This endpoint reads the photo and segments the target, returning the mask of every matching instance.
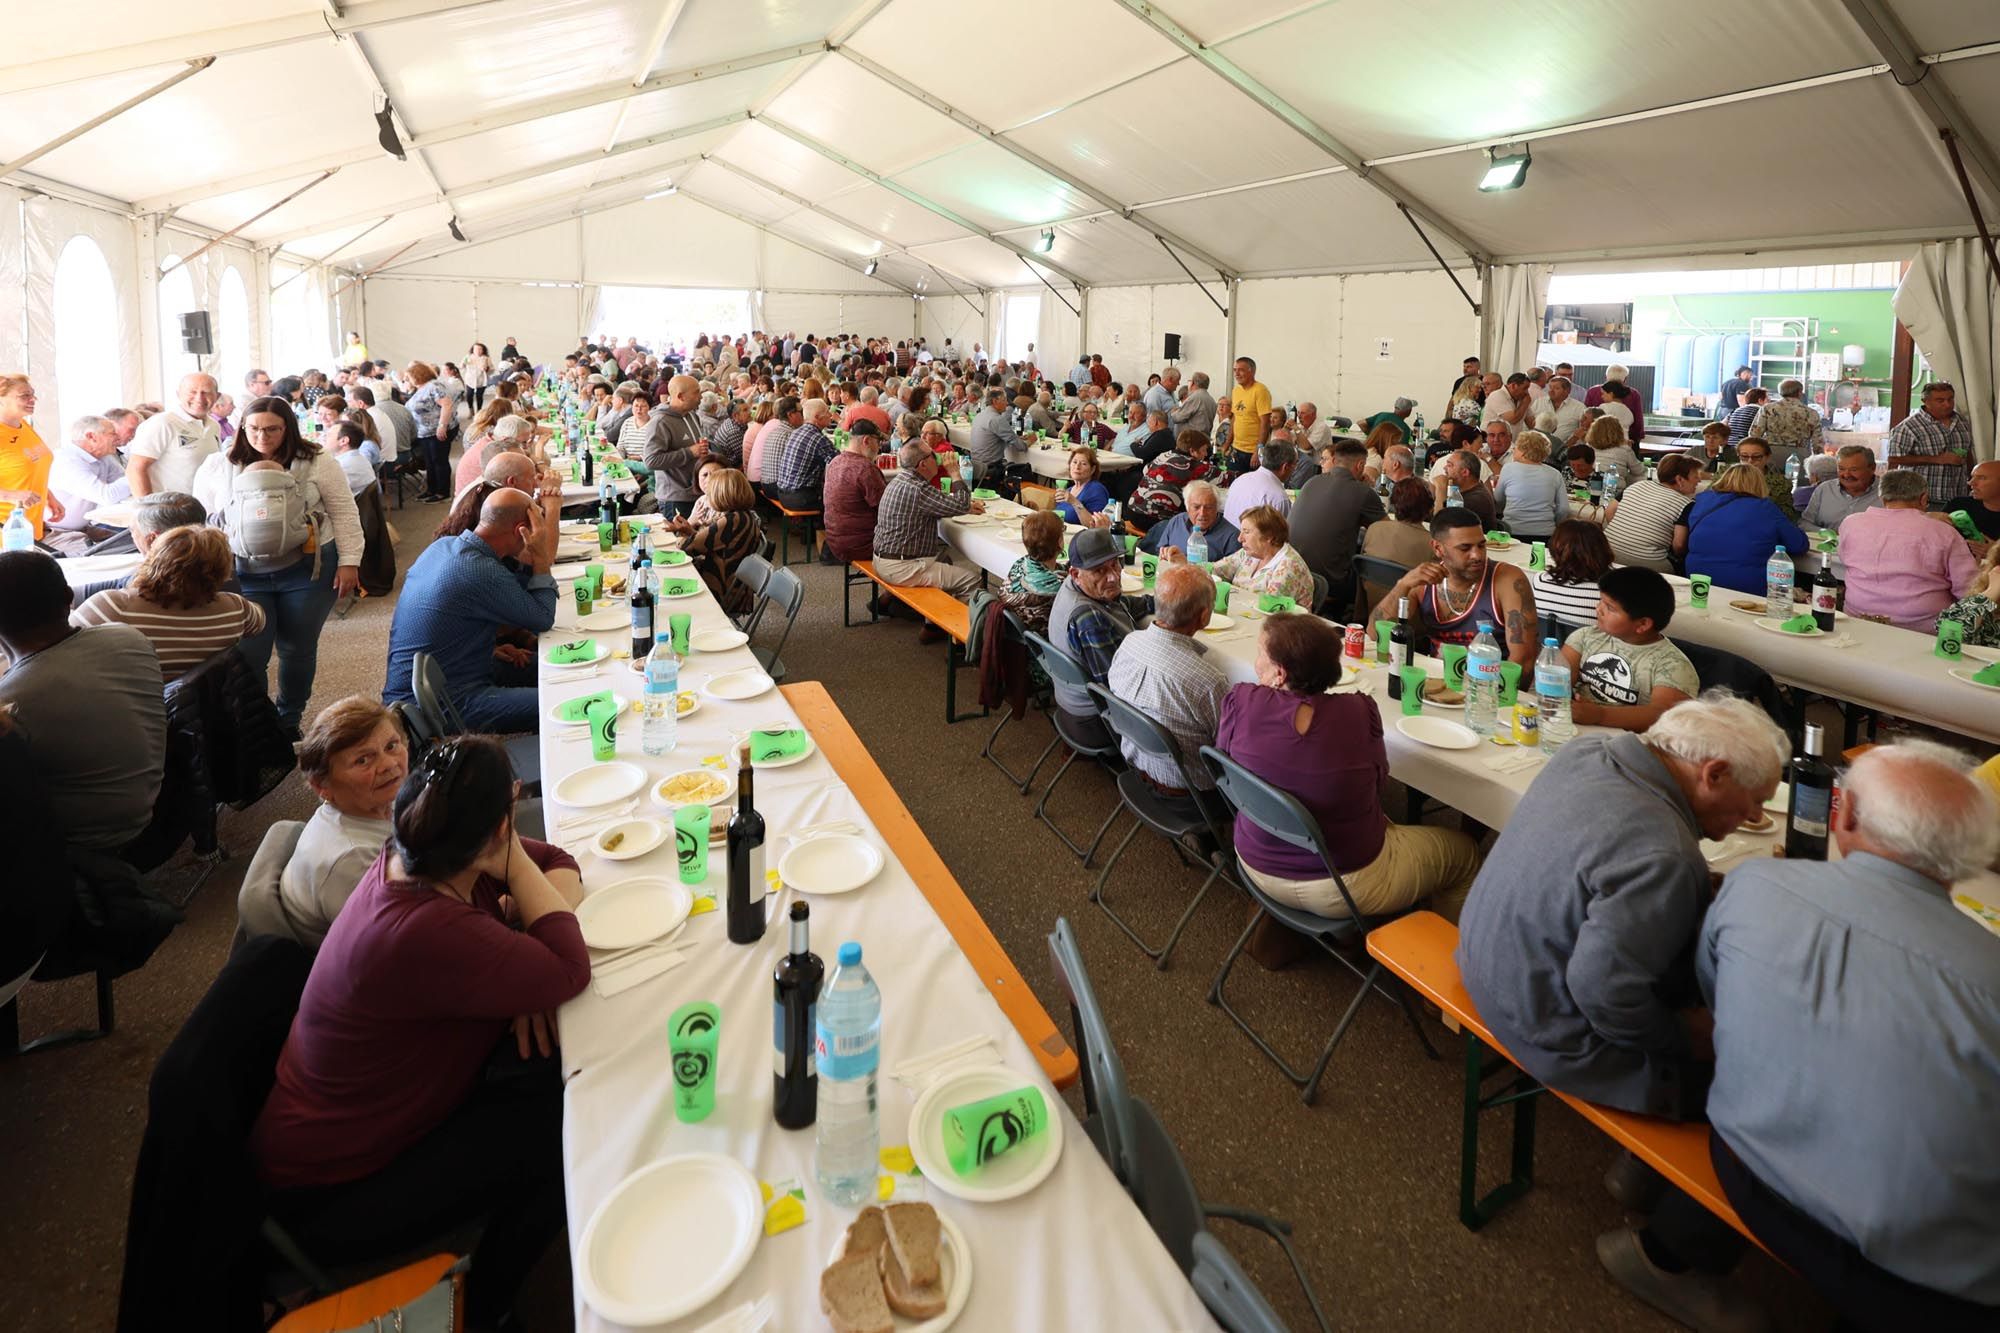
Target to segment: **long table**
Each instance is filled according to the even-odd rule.
[[[768,822],[767,863],[774,868],[789,845],[787,830],[845,817],[887,854],[879,877],[853,894],[812,899],[814,951],[830,961],[841,940],[860,939],[884,997],[880,1123],[884,1148],[907,1142],[912,1096],[886,1074],[900,1062],[972,1035],[987,1035],[1020,1081],[1039,1085],[1065,1126],[1062,1160],[1035,1191],[1006,1203],[970,1204],[932,1188],[926,1196],[964,1230],[975,1270],[962,1328],[1134,1327],[1203,1330],[1214,1326],[1197,1297],[1054,1090],[1075,1075],[1076,1059],[821,688],[790,685],[749,701],[726,702],[703,696],[698,710],[680,722],[677,748],[658,758],[641,754],[636,719],[621,731],[618,758],[642,765],[654,779],[726,751],[731,737],[753,726],[798,723],[814,736],[816,751],[797,765],[758,773],[757,801]],[[817,1277],[853,1211],[830,1204],[812,1182],[813,1135],[777,1129],[770,1115],[771,970],[787,945],[781,903],[773,902],[766,936],[753,947],[727,943],[722,910],[693,917],[683,929],[698,941],[676,968],[608,999],[592,987],[564,1006],[560,1016],[566,1086],[564,1143],[571,1242],[577,1242],[599,1204],[632,1172],[663,1156],[704,1151],[732,1155],[769,1184],[796,1178],[807,1190],[807,1220],[795,1229],[762,1238],[748,1266],[718,1297],[672,1328],[692,1328],[769,1292],[778,1305],[772,1328],[819,1328]],[[665,1019],[679,1005],[698,998],[720,1004],[725,1019],[715,1114],[698,1125],[673,1118]],[[670,849],[614,864],[589,852],[587,836],[567,840],[560,821],[576,813],[549,799],[551,837],[574,844],[589,892],[634,876],[676,874]],[[566,680],[542,668],[545,705],[608,687],[624,699],[638,695],[642,682],[626,661],[613,657],[596,677]],[[544,792],[590,760],[582,728],[545,726],[540,737]],[[755,665],[748,648],[688,657],[681,688],[699,689],[710,676]],[[696,632],[728,626],[721,608],[707,595],[659,604],[658,614],[689,609]],[[618,1327],[587,1307],[579,1288],[577,1325],[591,1331]],[[567,603],[544,645],[575,634],[573,605]],[[708,885],[720,896],[724,875],[716,855]]]
[[[1060,441],[1045,440],[1021,450],[1008,450],[1007,461],[1011,464],[1026,464],[1039,476],[1054,479],[1067,478],[1070,444]],[[1135,456],[1104,449],[1097,452],[1101,472],[1113,473],[1139,467],[1141,461]],[[971,430],[969,424],[947,423],[948,436],[954,448],[961,453],[969,453],[971,446]]]

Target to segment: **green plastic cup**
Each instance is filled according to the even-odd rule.
[[[616,524],[611,522],[598,522],[597,527],[598,540],[601,552],[609,552],[616,544],[618,533]]]
[[[1504,660],[1498,665],[1501,677],[1497,705],[1502,708],[1511,708],[1516,704],[1522,672],[1522,664],[1509,660]]]
[[[1140,538],[1135,535],[1124,535],[1125,551],[1128,559],[1135,557]]]
[[[1384,664],[1389,663],[1392,659],[1392,635],[1397,622],[1389,619],[1381,619],[1373,622],[1374,635],[1376,640],[1377,662]]]
[[[1400,700],[1402,714],[1406,716],[1421,716],[1423,709],[1423,691],[1428,678],[1427,669],[1421,666],[1408,666],[1399,669],[1402,681]]]
[[[1157,556],[1150,554],[1142,554],[1139,558],[1143,586],[1149,589],[1155,586],[1158,568],[1160,562]]]
[[[605,568],[603,564],[594,562],[586,565],[584,576],[590,584],[592,600],[602,599]]]
[[[615,699],[594,699],[586,706],[585,713],[589,728],[593,761],[606,762],[616,757],[617,721],[621,708]]]
[[[587,616],[592,611],[593,599],[590,579],[586,576],[576,579],[573,589],[575,604],[579,616]]]
[[[1704,574],[1690,575],[1690,608],[1706,610],[1712,586],[1712,576]]]
[[[1441,648],[1440,654],[1443,664],[1443,678],[1448,689],[1457,692],[1463,692],[1465,688],[1465,681],[1468,647],[1464,645],[1446,645]]]
[[[1232,586],[1228,581],[1215,580],[1214,613],[1227,615]]]
[[[674,816],[677,864],[681,883],[691,885],[706,881],[709,869],[709,840],[712,812],[709,806],[700,804],[678,807]]]
[[[684,657],[688,654],[691,625],[691,614],[686,613],[669,614],[668,621],[672,648],[677,656]]]
[[[1963,622],[1953,619],[1940,619],[1937,625],[1934,656],[1957,661],[1962,658],[1962,647],[1965,627]]]
[[[1541,570],[1546,568],[1547,560],[1547,547],[1546,543],[1538,541],[1531,544],[1530,556],[1528,566],[1529,570]]]
[[[720,1009],[711,1002],[699,1001],[683,1005],[669,1019],[670,1054],[674,1080],[674,1107],[676,1118],[686,1124],[704,1120],[714,1111],[719,1047]]]
[[[1048,1119],[1047,1102],[1039,1089],[1031,1085],[946,1110],[941,1124],[948,1163],[959,1177],[966,1177],[994,1158],[1045,1131]]]

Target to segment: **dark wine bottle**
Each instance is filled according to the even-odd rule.
[[[774,979],[774,1118],[783,1128],[796,1129],[811,1125],[816,1117],[817,1079],[815,1051],[816,1007],[825,972],[823,961],[809,950],[809,905],[802,901],[792,904],[790,950],[777,964]]]
[[[632,659],[635,664],[643,662],[652,650],[654,641],[654,599],[651,589],[651,571],[649,563],[642,558],[636,558],[632,571],[629,605],[632,642]]]
[[[726,830],[727,893],[726,897],[727,935],[732,943],[750,944],[763,938],[767,924],[764,856],[765,820],[754,807],[753,776],[749,747],[746,743],[738,751],[739,784],[736,806]]]
[[[594,460],[591,451],[587,449],[580,450],[582,474],[581,478],[582,484],[588,486],[594,484]]]
[[[1784,849],[1785,858],[1825,860],[1828,854],[1830,816],[1835,772],[1822,758],[1824,744],[1822,728],[1818,724],[1808,723],[1805,728],[1804,749],[1789,765],[1790,788]]]
[[[1413,663],[1415,633],[1410,623],[1410,600],[1406,597],[1398,599],[1395,625],[1391,633],[1390,670],[1387,683],[1388,696],[1392,699],[1400,699],[1403,685],[1401,671]]]
[[[1817,627],[1824,633],[1833,633],[1836,617],[1844,599],[1844,582],[1835,571],[1829,557],[1827,565],[1815,576],[1809,596]]]

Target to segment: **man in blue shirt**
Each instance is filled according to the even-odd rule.
[[[1186,553],[1191,532],[1200,530],[1207,550],[1205,561],[1219,560],[1236,553],[1241,546],[1237,527],[1221,517],[1221,502],[1216,488],[1204,479],[1190,482],[1183,488],[1184,510],[1152,526],[1141,540],[1141,549],[1157,555],[1170,546]]]
[[[550,572],[558,530],[526,493],[509,487],[486,498],[474,529],[432,543],[408,570],[391,625],[385,702],[413,699],[412,664],[416,652],[430,653],[442,670],[451,701],[472,730],[502,734],[537,730],[540,716],[532,651],[496,645],[499,631],[517,627],[537,634],[552,628],[559,594]]]
[[[1924,742],[1906,742],[1865,752],[1848,770],[1831,830],[1843,857],[1831,862],[1751,859],[1730,873],[1703,924],[1694,960],[1699,985],[1713,1012],[1715,1072],[1707,1103],[1711,1157],[1724,1193],[1750,1232],[1779,1260],[1799,1273],[1855,1328],[1991,1329],[2000,1326],[2000,1137],[1993,1134],[1993,1110],[2000,1105],[2000,968],[1992,935],[1951,903],[1950,884],[1984,870],[2000,847],[2000,812],[1956,752]],[[1640,1233],[1621,1228],[1598,1238],[1599,1259],[1629,1291],[1690,1326],[1716,1327],[1748,1299],[1721,1280],[1744,1246],[1734,1230],[1671,1188]]]

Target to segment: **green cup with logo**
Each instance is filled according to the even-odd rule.
[[[1440,650],[1445,687],[1449,690],[1460,693],[1464,692],[1468,649],[1467,645],[1443,645]]]
[[[676,1118],[685,1123],[698,1123],[714,1112],[716,1092],[720,1025],[720,1008],[712,1002],[698,1001],[681,1006],[669,1018],[670,1060],[674,1083],[674,1107]]]
[[[1961,660],[1965,626],[1963,622],[1953,619],[1939,619],[1937,626],[1934,648],[1934,656],[1954,661]]]
[[[1143,586],[1148,589],[1154,588],[1156,582],[1158,567],[1160,562],[1157,556],[1150,554],[1141,554],[1139,558]]]
[[[1518,691],[1523,672],[1521,664],[1510,660],[1503,660],[1499,665],[1501,680],[1496,705],[1501,708],[1511,708],[1517,703]]]
[[[1227,614],[1232,586],[1227,580],[1215,580],[1214,610],[1215,614]]]
[[[1392,660],[1392,636],[1397,622],[1389,619],[1381,619],[1373,622],[1373,628],[1376,641],[1376,654],[1378,663],[1387,664]]]
[[[1402,681],[1400,697],[1401,713],[1406,716],[1417,716],[1423,713],[1423,692],[1428,679],[1427,668],[1415,665],[1399,668]]]
[[[679,877],[683,884],[693,885],[703,883],[708,877],[710,828],[713,815],[712,808],[703,803],[678,807],[674,815],[676,854]]]
[[[594,699],[586,707],[585,714],[589,727],[593,761],[608,762],[616,756],[617,721],[621,708],[619,702],[615,699]]]
[[[586,576],[577,578],[573,587],[573,593],[576,609],[579,616],[586,616],[590,614],[593,606],[593,600],[590,579]]]
[[[1712,587],[1712,576],[1705,574],[1689,575],[1690,591],[1690,609],[1706,609]]]
[[[1535,541],[1531,545],[1528,567],[1531,571],[1537,571],[1545,569],[1547,564],[1547,546],[1545,542]]]

